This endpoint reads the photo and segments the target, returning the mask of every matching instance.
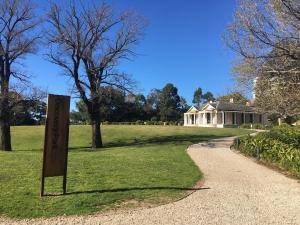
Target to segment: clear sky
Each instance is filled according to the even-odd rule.
[[[191,104],[194,90],[199,86],[205,91],[211,91],[217,96],[225,93],[232,86],[233,82],[231,79],[231,66],[234,54],[227,49],[222,41],[221,37],[228,24],[232,19],[236,2],[235,0],[130,0],[107,0],[106,2],[110,3],[119,10],[128,9],[133,9],[146,18],[149,22],[144,40],[136,47],[136,52],[140,55],[132,61],[122,63],[119,69],[131,74],[138,82],[143,94],[147,94],[152,88],[161,88],[167,83],[172,83],[179,89],[179,94],[186,98],[187,102]],[[37,56],[30,56],[25,60],[26,70],[34,76],[33,82],[36,86],[47,88],[49,93],[60,94],[70,94],[69,89],[71,86],[67,78],[60,75],[60,69],[56,66],[46,61],[41,53]],[[43,4],[46,0],[38,1],[39,5]],[[74,108],[74,100],[71,107]]]

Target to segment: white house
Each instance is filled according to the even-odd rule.
[[[228,127],[237,126],[245,123],[250,124],[259,123],[264,124],[267,122],[267,118],[265,115],[257,113],[254,108],[250,106],[232,103],[224,102],[210,102],[201,107],[197,107],[193,106],[184,114],[184,126],[189,126],[212,127],[217,127],[221,128]]]

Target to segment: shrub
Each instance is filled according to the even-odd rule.
[[[244,124],[240,125],[240,128],[247,129],[251,129],[251,124]]]
[[[266,129],[265,125],[261,124],[253,124],[252,127],[254,129],[259,129],[263,130]]]
[[[267,135],[268,138],[274,139],[282,142],[293,146],[297,148],[300,148],[300,127],[294,127],[287,125],[281,125],[270,130],[270,131]]]
[[[292,172],[297,175],[300,175],[300,129],[296,127],[292,127],[287,125],[282,125],[284,126],[279,126],[272,129],[268,132],[264,132],[252,137],[250,135],[239,138],[234,141],[234,147],[238,150],[246,155],[252,156],[256,156],[256,147],[259,147],[260,151],[260,160],[277,165],[278,166]]]
[[[151,117],[151,119],[149,120],[154,121],[158,121],[157,117]]]
[[[252,127],[251,124],[243,124],[239,126],[240,128],[247,129],[257,129],[264,130],[268,130],[272,128],[272,125],[256,124],[252,124]]]
[[[140,120],[138,120],[134,123],[137,125],[144,125],[144,122]]]

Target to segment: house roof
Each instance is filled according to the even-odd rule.
[[[218,102],[208,103],[200,107],[192,106],[188,111],[188,112],[195,111],[201,111],[209,107],[210,106],[217,110],[218,111],[233,111],[250,112],[255,112],[255,111],[254,107],[249,106],[240,104],[226,102],[222,102],[216,101]]]
[[[224,102],[217,102],[213,103],[210,103],[216,110],[221,111],[240,111],[249,112],[253,112],[256,110],[253,107],[245,105],[232,103]]]

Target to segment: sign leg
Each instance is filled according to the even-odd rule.
[[[41,189],[40,196],[43,197],[44,195],[44,185],[45,179],[43,175],[42,178],[41,185]]]
[[[66,194],[66,190],[67,178],[65,174],[63,177],[63,192],[64,196]]]

